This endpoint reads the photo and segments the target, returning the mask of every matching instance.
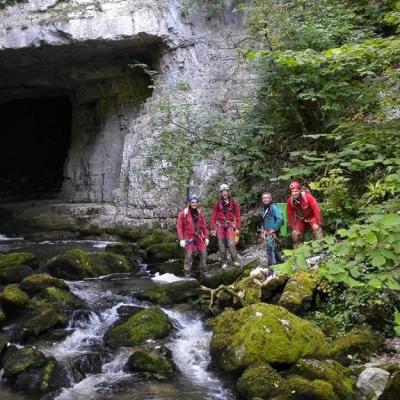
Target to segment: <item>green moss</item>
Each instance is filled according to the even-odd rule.
[[[49,287],[43,290],[43,296],[47,299],[52,302],[59,302],[66,303],[71,302],[75,299],[74,298],[71,293],[67,290],[61,289],[54,287]]]
[[[253,278],[248,277],[241,280],[234,285],[234,291],[242,298],[246,305],[255,304],[261,302],[261,286],[254,282]]]
[[[388,382],[382,394],[379,398],[379,400],[398,400],[400,391],[400,371],[396,371],[398,372],[393,373]]]
[[[153,230],[152,230],[150,234],[139,240],[138,244],[140,248],[145,249],[153,245],[164,243],[169,243],[174,242],[176,243],[178,239],[177,235],[165,229],[157,228]]]
[[[315,289],[317,284],[314,278],[310,273],[302,272],[301,271],[295,273],[289,280],[287,283],[279,301],[278,304],[283,307],[294,313],[299,314],[303,313],[309,309],[311,305]]]
[[[311,356],[317,357],[326,352],[326,344],[322,332],[313,324],[298,317],[281,307],[268,304],[260,303],[245,307],[237,311],[225,311],[213,321],[213,336],[210,347],[211,351],[219,366],[226,371],[240,370],[258,362],[289,364],[296,362],[300,357]]]
[[[5,315],[3,310],[0,304],[0,322],[1,322],[5,319]]]
[[[79,249],[74,249],[66,252],[51,259],[46,265],[51,274],[60,278],[73,280],[99,276],[113,273],[126,272],[132,271],[132,267],[126,257],[108,252],[88,253]]]
[[[69,290],[67,284],[63,280],[53,277],[48,274],[35,274],[27,277],[22,280],[21,285],[21,289],[32,295],[41,291],[50,286],[65,290]]]
[[[58,324],[66,325],[66,318],[58,314],[55,309],[51,308],[46,308],[38,314],[25,322],[24,327],[27,331],[35,336],[39,336],[42,333],[47,331],[52,328]]]
[[[165,284],[147,288],[141,292],[136,295],[138,299],[142,299],[151,301],[152,303],[163,304],[173,304],[182,302],[186,301],[191,298],[198,297],[200,292],[200,285],[197,281],[193,280],[187,281],[182,281]]]
[[[57,365],[56,361],[54,359],[50,359],[47,363],[43,369],[41,377],[40,388],[41,391],[44,392],[48,391],[51,378],[52,378],[54,371]]]
[[[140,350],[135,352],[128,358],[127,366],[130,371],[143,371],[148,372],[159,375],[161,377],[166,377],[172,373],[174,368],[172,363],[165,357],[156,353],[147,351]]]
[[[351,359],[355,357],[358,359],[362,358],[362,359],[366,360],[372,352],[376,351],[382,344],[383,340],[376,335],[372,330],[366,328],[351,331],[344,336],[337,339],[333,342],[328,354],[329,358],[332,358],[344,364],[350,363]]]
[[[25,347],[14,352],[5,358],[4,365],[4,370],[5,376],[9,377],[13,376],[18,375],[24,372],[32,369],[39,368],[47,362],[43,353],[31,347]]]
[[[339,400],[335,393],[331,384],[325,381],[321,380],[317,380],[311,381],[303,377],[299,376],[290,376],[287,380],[287,382],[292,391],[293,398],[297,400],[307,399],[330,400]]]
[[[1,255],[0,256],[0,270],[3,269],[18,265],[25,265],[29,266],[33,268],[38,268],[39,264],[35,256],[36,255],[34,255],[30,253],[23,252],[19,253],[12,253]]]
[[[274,369],[267,364],[258,364],[247,369],[239,379],[236,386],[238,392],[241,397],[246,400],[251,400],[257,397],[264,399],[274,399],[278,396],[287,399],[291,398],[290,390],[288,385]]]
[[[182,256],[182,252],[177,242],[170,243],[164,243],[154,244],[146,248],[146,250],[149,261],[155,262],[158,261],[166,261],[166,260],[179,258]]]
[[[221,285],[229,285],[233,283],[238,280],[241,276],[243,271],[241,267],[236,267],[231,269],[225,270],[220,270],[210,276],[205,277],[204,281],[204,285],[210,288],[214,289]]]
[[[339,363],[333,360],[328,360],[302,359],[297,362],[295,366],[285,372],[285,375],[297,375],[312,381],[317,380],[325,381],[332,385],[334,391],[337,397],[342,400],[350,400],[356,398],[356,391],[355,380],[350,370],[344,367]]]
[[[271,279],[266,282],[263,283],[262,292],[262,299],[263,301],[267,301],[271,300],[274,296],[276,294],[280,292],[281,291],[288,280],[288,277],[284,275],[278,274],[280,275],[276,275]]]
[[[25,292],[21,290],[18,284],[10,284],[12,285],[7,285],[3,290],[1,297],[2,301],[9,305],[17,307],[23,307],[27,305],[29,301],[29,297]]]
[[[0,332],[0,354],[2,353],[7,346],[7,340],[4,335],[4,334]]]
[[[134,346],[140,344],[148,339],[157,339],[167,336],[171,329],[171,325],[168,316],[158,307],[149,307],[131,317],[125,322],[112,328],[106,335],[106,342],[109,347],[114,348],[125,346]]]
[[[33,271],[31,267],[26,265],[17,265],[9,267],[0,270],[0,282],[3,283],[7,284],[12,283],[18,283],[20,282],[26,277],[33,274]]]

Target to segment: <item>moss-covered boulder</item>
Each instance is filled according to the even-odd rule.
[[[240,278],[243,272],[243,267],[236,267],[228,270],[220,270],[209,276],[205,277],[202,281],[204,285],[208,287],[213,289],[217,288],[221,285],[229,285],[233,283]]]
[[[177,242],[178,238],[176,234],[168,230],[160,228],[155,228],[149,233],[144,237],[138,241],[138,244],[141,249],[146,249],[153,245],[163,243],[170,243]]]
[[[354,330],[341,337],[336,339],[329,348],[328,357],[336,360],[345,365],[350,364],[354,358],[366,361],[372,353],[378,350],[383,343],[383,339],[377,335],[372,330],[365,328]]]
[[[8,354],[4,357],[4,373],[6,377],[13,377],[29,370],[42,367],[46,364],[46,359],[43,353],[37,350],[32,347],[25,347],[18,350],[12,352]]]
[[[180,258],[182,255],[182,251],[177,241],[174,242],[154,244],[146,248],[147,258],[149,262],[156,262],[167,261],[165,260]]]
[[[379,398],[379,400],[398,400],[400,396],[400,371],[397,371],[392,374],[382,394]]]
[[[309,309],[310,309],[317,284],[316,281],[310,273],[299,271],[294,274],[289,280],[286,285],[278,303],[281,306],[296,314],[302,314]]]
[[[20,285],[21,289],[27,293],[32,296],[49,287],[52,287],[64,290],[69,290],[68,285],[62,280],[45,273],[40,274],[34,274],[24,279],[23,280]]]
[[[111,243],[106,246],[105,251],[124,256],[129,260],[131,264],[134,268],[138,268],[143,261],[143,254],[144,252],[140,250],[138,245],[135,243],[123,243],[120,242],[116,243]]]
[[[137,298],[143,300],[148,300],[153,303],[162,304],[174,304],[184,302],[190,299],[198,297],[200,293],[200,284],[195,280],[188,280],[186,281],[181,281],[149,287],[138,293],[136,295]]]
[[[338,396],[336,395],[332,385],[328,382],[319,379],[313,380],[309,380],[301,376],[291,376],[287,379],[287,383],[291,390],[291,398],[294,400],[315,399],[316,400],[339,400]]]
[[[168,317],[159,307],[149,307],[131,317],[125,322],[114,327],[106,334],[106,344],[111,348],[126,347],[130,347],[141,344],[148,339],[158,339],[167,336],[172,328],[172,326]]]
[[[61,279],[76,280],[110,274],[113,273],[123,273],[135,271],[134,269],[125,256],[107,252],[89,253],[79,249],[68,250],[68,251],[61,255],[54,257],[47,262],[46,267],[50,274]]]
[[[39,263],[35,255],[31,253],[23,252],[14,253],[4,254],[0,255],[0,271],[13,266],[23,265],[28,266],[34,269],[38,268]]]
[[[213,326],[213,335],[210,346],[211,353],[221,368],[227,371],[233,371],[242,369],[260,362],[272,364],[292,364],[302,357],[316,357],[326,352],[326,343],[323,333],[311,323],[298,317],[281,307],[269,304],[260,303],[245,307],[236,311],[226,311],[214,319]]]
[[[168,261],[167,261],[160,264],[158,270],[160,274],[170,273],[176,275],[176,276],[183,275],[184,273],[182,260],[176,260],[170,261],[172,260]]]
[[[11,266],[7,268],[4,268],[0,270],[0,282],[4,284],[17,283],[21,282],[24,278],[34,273],[33,269],[29,266],[23,265],[14,265],[16,266]]]
[[[11,284],[4,287],[3,291],[0,296],[1,301],[6,307],[11,308],[18,308],[20,309],[25,307],[29,303],[29,298],[28,294],[21,290],[18,284]]]
[[[47,306],[35,311],[31,317],[25,320],[23,328],[25,337],[33,336],[38,336],[54,327],[58,327],[65,326],[67,322],[67,319],[65,315],[58,313],[56,309],[50,306]]]
[[[284,376],[290,377],[291,375],[300,376],[311,381],[320,380],[327,382],[331,385],[337,398],[341,400],[350,400],[356,398],[356,381],[350,370],[346,368],[339,363],[333,360],[301,359],[292,367],[284,373]]]
[[[235,284],[233,289],[243,301],[247,305],[259,303],[261,300],[261,286],[256,280],[251,277],[247,277],[239,281]]]
[[[269,302],[278,294],[283,291],[284,288],[288,280],[288,277],[284,275],[280,274],[276,274],[269,279],[264,282],[263,281],[262,292],[262,301]]]
[[[174,372],[174,366],[172,362],[166,357],[153,351],[143,350],[140,349],[131,354],[129,358],[125,367],[128,371],[135,372],[145,372],[150,373],[161,379],[165,379]]]
[[[7,346],[7,340],[4,335],[4,334],[0,332],[0,353],[1,355],[6,348]]]
[[[0,323],[5,319],[5,315],[2,307],[1,306],[0,304]]]
[[[14,385],[16,389],[24,391],[30,394],[34,393],[39,394],[43,394],[58,390],[62,388],[71,386],[71,375],[65,366],[53,358],[48,358],[44,366],[37,368],[25,371],[18,375],[15,380]]]
[[[284,379],[270,366],[267,364],[258,364],[248,368],[238,380],[236,387],[240,397],[246,400],[251,400],[257,397],[261,399],[290,399],[291,393],[288,385]]]

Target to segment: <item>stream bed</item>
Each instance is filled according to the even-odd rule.
[[[236,398],[231,389],[231,384],[228,379],[218,375],[213,369],[209,349],[211,334],[204,323],[203,316],[185,304],[163,309],[173,323],[174,331],[161,343],[170,350],[177,370],[171,379],[164,381],[159,381],[143,374],[127,372],[123,368],[129,356],[132,352],[132,348],[120,348],[112,351],[104,346],[104,335],[120,318],[130,310],[148,307],[150,303],[137,300],[134,294],[142,289],[155,284],[144,265],[139,274],[133,275],[129,274],[103,277],[81,281],[67,282],[71,292],[82,300],[83,308],[74,311],[67,327],[57,336],[38,338],[33,345],[47,356],[52,356],[61,362],[67,364],[77,356],[96,353],[101,359],[101,372],[91,374],[81,381],[45,399],[70,400],[80,399],[91,400],[107,399],[114,400],[156,400],[179,399],[204,400],[232,400]],[[97,251],[104,248],[108,242],[90,241],[56,241],[32,242],[17,238],[11,239],[1,235],[0,240],[0,253],[19,251],[30,251],[42,262],[71,248],[80,248],[87,251]],[[0,399],[22,400],[26,398],[13,393],[6,388],[0,386]]]

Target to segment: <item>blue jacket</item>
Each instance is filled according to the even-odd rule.
[[[278,232],[283,223],[283,216],[279,208],[276,204],[272,203],[271,203],[268,208],[263,208],[261,212],[261,215],[263,219],[263,223],[262,225],[265,230],[269,230],[273,229],[274,231]]]

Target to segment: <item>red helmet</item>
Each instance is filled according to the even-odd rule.
[[[290,191],[296,189],[301,189],[301,187],[302,187],[300,183],[296,181],[292,181],[289,186],[289,189]]]

